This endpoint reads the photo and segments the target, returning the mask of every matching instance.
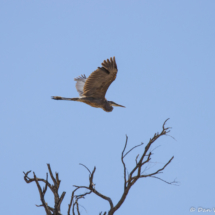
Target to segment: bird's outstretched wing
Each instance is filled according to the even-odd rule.
[[[91,73],[91,74],[87,79],[84,86],[83,91],[83,96],[98,98],[104,98],[107,90],[112,82],[115,80],[117,72],[117,65],[115,59],[115,57],[103,61],[102,66],[103,67],[98,67],[98,69]]]
[[[83,90],[85,83],[87,79],[85,75],[82,75],[78,77],[73,80],[77,81],[76,86],[76,88],[78,92],[80,97],[83,95]]]

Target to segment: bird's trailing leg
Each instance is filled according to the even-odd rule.
[[[77,101],[80,99],[78,98],[68,98],[57,96],[52,96],[52,99],[57,100],[68,100]]]

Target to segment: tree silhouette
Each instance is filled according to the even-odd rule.
[[[126,137],[125,145],[121,155],[121,161],[123,165],[124,175],[124,179],[123,192],[121,197],[115,206],[112,199],[96,190],[94,182],[93,182],[96,169],[95,166],[92,172],[83,164],[81,164],[89,173],[89,186],[80,186],[74,185],[75,188],[72,193],[70,202],[68,206],[68,210],[67,214],[70,215],[72,210],[72,215],[76,214],[80,215],[79,204],[79,200],[84,198],[88,195],[93,193],[99,197],[105,200],[109,203],[110,207],[109,212],[100,212],[99,215],[113,215],[121,206],[124,202],[131,188],[139,179],[149,177],[155,178],[160,180],[168,184],[172,184],[177,185],[177,182],[175,180],[171,182],[166,181],[157,176],[159,174],[170,164],[174,157],[174,156],[170,158],[166,164],[161,168],[149,174],[144,174],[143,168],[148,164],[151,159],[153,154],[150,150],[153,143],[160,137],[166,135],[170,132],[171,127],[165,127],[165,125],[168,119],[163,123],[161,132],[155,133],[153,137],[149,141],[146,146],[142,154],[138,154],[135,160],[136,164],[132,170],[128,175],[126,165],[124,159],[132,150],[143,145],[143,143],[135,146],[126,152],[127,145],[128,141],[128,137]],[[46,179],[37,178],[35,173],[33,171],[33,178],[31,178],[27,175],[32,171],[24,172],[24,180],[28,183],[35,182],[38,188],[39,193],[42,205],[35,205],[38,207],[44,207],[47,215],[61,215],[60,208],[62,202],[66,192],[63,192],[59,197],[58,190],[61,182],[59,179],[58,173],[55,174],[55,178],[51,169],[50,164],[47,164],[49,173],[53,182],[52,186],[48,181],[48,172],[46,175]],[[51,190],[54,196],[54,207],[50,207],[45,201],[45,195],[48,188]],[[78,195],[76,195],[76,192],[82,189],[86,189],[89,191]],[[38,182],[43,182],[45,185],[43,190]]]

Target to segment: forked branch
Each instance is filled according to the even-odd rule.
[[[54,178],[50,165],[51,164],[47,164],[49,172],[50,175],[54,184],[52,186],[48,181],[48,172],[46,175],[46,181],[45,179],[37,178],[35,173],[33,172],[34,177],[32,178],[31,178],[27,175],[32,171],[24,172],[24,179],[26,182],[27,183],[35,182],[38,188],[39,193],[42,204],[41,205],[37,205],[35,206],[39,207],[43,206],[45,210],[47,215],[61,215],[60,210],[60,206],[63,200],[66,193],[67,192],[63,192],[59,197],[58,191],[60,184],[61,181],[59,179],[58,173],[56,173],[56,177]],[[47,189],[48,187],[52,192],[54,195],[54,201],[55,203],[53,208],[49,206],[47,202],[45,202],[45,196]],[[38,183],[41,182],[45,183],[45,186],[42,191],[40,184]]]

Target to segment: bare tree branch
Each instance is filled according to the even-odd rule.
[[[34,172],[33,171],[34,179],[35,181],[39,191],[40,197],[42,204],[44,207],[47,215],[51,215],[51,213],[48,207],[47,206],[46,201],[45,203],[44,195],[38,181]]]
[[[55,178],[54,178],[53,174],[51,170],[50,164],[47,164],[50,176],[51,176],[52,180],[52,182],[53,180],[55,187],[57,183]]]
[[[43,194],[44,196],[47,190],[48,184],[48,173],[46,173],[46,183],[44,188],[43,189]]]
[[[159,173],[166,168],[167,164],[168,166],[173,159],[175,157],[173,156],[162,168],[153,173],[147,175],[139,176],[142,177],[146,177],[155,175]]]
[[[54,184],[55,185],[51,185],[48,181],[48,172],[46,175],[46,181],[45,179],[37,178],[34,172],[33,173],[34,177],[32,178],[28,177],[28,175],[31,171],[26,172],[28,173],[23,172],[24,174],[24,179],[26,183],[28,183],[35,182],[38,188],[42,205],[35,205],[38,207],[43,206],[45,210],[47,215],[60,215],[60,206],[63,200],[66,193],[67,192],[63,192],[61,195],[61,197],[59,197],[58,191],[60,183],[59,176],[57,172],[56,174],[56,178],[54,178],[50,165],[51,164],[47,164],[49,172],[50,175]],[[50,207],[45,201],[44,197],[48,187],[52,192],[54,195],[54,199],[55,203],[54,208]],[[40,184],[39,183],[39,181],[40,181],[46,184],[42,191]]]
[[[137,160],[139,156],[139,154],[138,154],[135,159],[137,165]]]
[[[144,144],[142,143],[133,147],[125,153],[128,143],[128,137],[126,134],[126,139],[124,147],[121,154],[121,161],[123,165],[124,183],[124,188],[121,197],[118,202],[114,205],[111,198],[103,194],[96,190],[94,182],[94,178],[96,167],[94,167],[92,173],[88,167],[80,163],[89,173],[89,186],[82,186],[72,185],[76,188],[72,191],[70,202],[68,208],[67,215],[70,215],[71,210],[73,215],[77,214],[80,215],[80,207],[79,200],[83,199],[92,193],[105,200],[109,203],[110,207],[109,212],[100,212],[99,215],[113,215],[121,206],[124,202],[131,188],[139,179],[149,177],[154,178],[160,180],[166,184],[177,185],[178,182],[176,181],[169,182],[157,176],[159,174],[171,163],[174,157],[173,156],[160,168],[155,171],[148,174],[144,174],[145,171],[150,169],[149,164],[153,163],[151,160],[153,156],[152,151],[156,149],[151,150],[152,144],[159,138],[164,135],[171,136],[167,135],[170,131],[170,127],[165,127],[167,121],[166,119],[162,126],[162,131],[154,134],[153,138],[150,138],[143,151],[136,156],[135,161],[135,165],[129,174],[124,159],[132,150]],[[46,179],[37,178],[35,174],[33,178],[31,178],[27,175],[32,171],[28,171],[27,173],[23,172],[24,174],[24,180],[28,183],[35,182],[38,188],[42,205],[35,205],[38,207],[44,207],[47,215],[60,215],[60,206],[65,196],[66,192],[63,192],[59,198],[58,190],[60,185],[59,175],[55,172],[55,178],[52,172],[51,168],[49,164],[47,164],[49,173],[54,185],[51,185],[48,181],[48,172],[46,175]],[[54,195],[54,201],[55,203],[53,208],[49,206],[45,201],[44,197],[48,187]],[[45,186],[42,191],[39,181],[45,183]],[[88,190],[80,194],[81,189],[85,189]],[[78,195],[75,194],[78,193]]]
[[[101,198],[109,202],[110,206],[111,209],[113,206],[112,200],[108,197],[102,194],[95,189],[95,184],[93,183],[93,179],[95,171],[96,171],[96,167],[95,166],[91,174],[91,172],[85,165],[81,164],[83,166],[90,172],[89,182],[89,186],[82,186],[72,185],[77,188],[72,192],[72,194],[68,210],[68,215],[70,215],[70,211],[72,206],[72,211],[74,215],[75,213],[75,205],[77,210],[78,208],[79,210],[78,201],[81,197],[82,198],[87,195],[92,193],[92,192]],[[83,193],[85,194],[75,195],[75,192],[79,189],[86,189],[90,191],[88,192]],[[75,202],[74,199],[74,198],[76,198]]]
[[[60,198],[59,199],[58,203],[57,204],[57,208],[60,208],[60,206],[65,196],[66,192],[63,192]]]
[[[126,188],[126,166],[123,159],[124,157],[124,152],[126,148],[128,139],[128,137],[126,134],[126,140],[124,148],[121,155],[121,161],[123,165],[124,171],[124,191]]]
[[[76,188],[72,193],[70,203],[68,206],[68,210],[67,214],[70,215],[70,212],[73,201],[74,197],[74,193],[80,188]]]
[[[113,215],[116,210],[118,210],[123,203],[130,189],[135,183],[138,179],[145,177],[154,177],[154,175],[158,174],[167,167],[167,165],[171,162],[174,157],[173,157],[160,169],[153,173],[146,175],[141,175],[142,170],[141,172],[143,166],[148,163],[151,159],[152,154],[150,151],[148,155],[147,154],[152,144],[160,137],[170,132],[169,127],[166,128],[165,125],[168,120],[168,119],[163,123],[162,130],[160,133],[155,133],[152,139],[151,137],[148,143],[145,147],[145,149],[138,162],[137,163],[137,158],[139,155],[136,158],[136,165],[130,173],[126,182],[124,176],[124,191],[121,198],[117,204],[109,211],[108,215]],[[124,167],[124,173],[126,169],[126,166],[124,160],[123,160],[125,156],[123,156],[125,150],[127,145],[127,139],[126,137],[126,142],[123,150],[122,153],[121,159]],[[143,144],[141,144],[134,147],[125,154],[126,155],[132,151],[135,148],[142,145]],[[134,177],[133,175],[136,171],[136,175]]]
[[[25,176],[24,177],[25,182],[28,183],[34,182],[36,180],[33,178],[29,178],[28,175],[31,171],[26,172],[28,173],[23,172]],[[51,190],[51,184],[47,181],[43,179],[37,178],[38,181],[41,181],[45,183],[46,185],[47,183],[47,185]]]

